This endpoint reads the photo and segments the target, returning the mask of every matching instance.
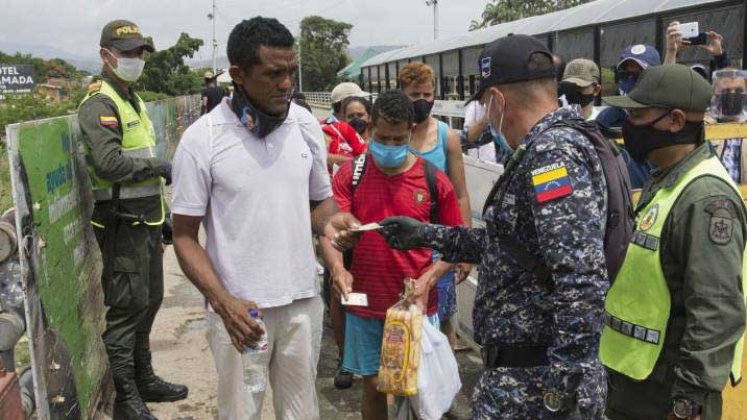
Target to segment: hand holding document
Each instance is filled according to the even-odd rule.
[[[364,225],[353,228],[348,231],[352,232],[357,233],[369,231],[373,231],[378,230],[382,228],[382,226],[377,223],[371,223]]]

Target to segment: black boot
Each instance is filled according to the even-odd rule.
[[[137,342],[134,356],[135,362],[135,377],[139,393],[143,400],[147,402],[171,402],[181,400],[187,398],[188,394],[188,388],[184,385],[174,384],[164,381],[154,373],[151,361],[151,356],[148,337],[139,336]]]
[[[152,414],[144,403],[139,394],[133,378],[115,375],[113,378],[116,390],[116,395],[113,410],[113,420],[157,420],[157,418]]]

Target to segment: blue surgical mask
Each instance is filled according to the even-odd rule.
[[[489,129],[493,138],[494,143],[497,148],[504,150],[510,153],[514,153],[514,149],[509,145],[505,136],[502,131],[503,116],[505,112],[505,106],[504,109],[504,113],[501,114],[501,116],[498,129],[494,128],[493,124],[489,119],[490,111],[493,101],[492,95],[490,101],[488,104],[487,110],[488,122]]]
[[[409,142],[403,145],[394,146],[390,146],[379,143],[376,139],[372,139],[369,143],[368,148],[372,155],[377,165],[382,168],[392,169],[400,167],[404,162],[407,157]]]

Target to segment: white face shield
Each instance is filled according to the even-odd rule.
[[[743,70],[721,70],[713,73],[713,80],[714,94],[711,104],[711,113],[719,122],[747,122],[747,71]]]

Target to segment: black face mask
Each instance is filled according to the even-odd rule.
[[[266,137],[281,125],[287,117],[287,109],[282,117],[277,117],[271,116],[260,111],[252,104],[242,86],[234,83],[234,92],[232,100],[232,108],[244,126],[257,137],[261,139]],[[249,116],[253,120],[254,128],[248,128]],[[290,101],[287,106],[290,107]]]
[[[719,103],[722,115],[726,117],[731,117],[738,116],[743,113],[747,94],[740,92],[726,92],[718,95]]]
[[[704,138],[704,122],[686,122],[685,126],[680,131],[675,133],[668,131],[658,130],[652,126],[670,114],[669,111],[649,124],[641,126],[634,125],[630,121],[626,119],[622,127],[622,132],[626,149],[630,154],[631,158],[640,163],[643,163],[651,152],[658,149],[670,146],[684,144],[697,144],[702,142]]]
[[[355,129],[355,130],[359,135],[363,135],[368,127],[368,123],[364,120],[358,117],[355,117],[349,121],[348,124]]]
[[[560,82],[558,85],[558,97],[562,97],[564,94],[566,99],[569,104],[576,104],[582,107],[589,105],[594,99],[596,95],[590,94],[583,94],[578,91],[577,87],[574,83],[566,82]]]
[[[434,102],[430,102],[424,99],[419,99],[413,102],[414,112],[414,122],[418,124],[426,120],[429,116],[432,109],[434,105]]]

